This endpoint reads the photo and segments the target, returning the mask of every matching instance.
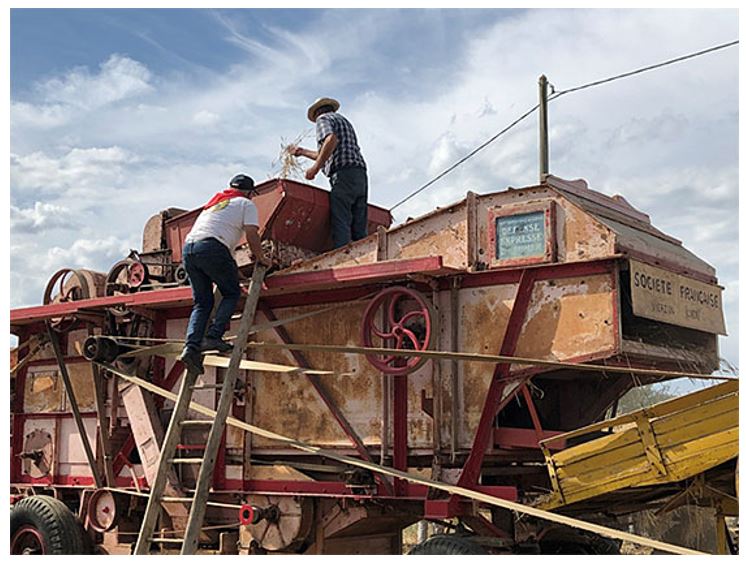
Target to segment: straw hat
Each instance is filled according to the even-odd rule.
[[[310,121],[315,122],[314,115],[317,110],[321,107],[326,106],[331,106],[336,112],[339,108],[340,104],[337,100],[327,97],[323,97],[318,99],[308,108],[307,112],[307,116]]]

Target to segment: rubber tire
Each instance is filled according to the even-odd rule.
[[[550,555],[620,555],[621,542],[616,541],[599,535],[579,533],[576,536],[564,539],[559,538],[540,542],[540,546],[541,554]]]
[[[409,551],[408,555],[484,555],[489,554],[481,546],[465,537],[454,535],[436,535],[415,546]]]
[[[33,527],[41,534],[46,550],[44,554],[60,555],[65,554],[88,554],[83,528],[78,520],[66,505],[53,497],[40,495],[24,498],[13,506],[10,517],[10,540],[21,527],[29,525]]]

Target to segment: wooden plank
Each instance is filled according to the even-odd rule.
[[[630,428],[622,432],[615,433],[606,437],[602,437],[577,446],[570,447],[562,451],[554,453],[552,457],[558,467],[565,467],[585,461],[596,457],[601,453],[607,453],[612,454],[616,457],[623,458],[623,449],[635,444],[640,440],[634,428]]]
[[[270,372],[288,374],[296,373],[301,374],[330,375],[336,374],[333,371],[306,369],[296,366],[262,362],[251,360],[242,360],[240,364],[240,369],[261,372]],[[161,356],[169,358],[175,358],[179,356],[183,349],[183,342],[172,342],[153,346],[140,349],[120,355],[118,358],[125,358],[155,356]],[[203,365],[225,368],[229,366],[230,359],[224,356],[210,355],[203,356]]]
[[[726,376],[645,369],[630,367],[608,366],[544,360],[503,355],[497,355],[474,353],[450,352],[420,350],[416,351],[371,347],[344,346],[315,344],[291,344],[260,342],[250,342],[246,345],[253,348],[267,349],[308,350],[368,355],[373,354],[379,354],[404,357],[413,356],[435,359],[452,359],[465,361],[495,363],[508,363],[522,365],[531,365],[573,369],[584,371],[641,375],[674,378],[689,378],[711,380],[732,380],[737,382],[738,379]],[[608,422],[598,423],[600,429],[608,426]],[[558,435],[558,437],[576,436],[576,431],[571,434]]]
[[[717,414],[709,418],[677,427],[672,425],[666,432],[660,432],[659,428],[654,424],[653,427],[658,443],[662,450],[667,450],[676,446],[701,438],[711,436],[715,433],[725,429],[737,428],[739,424],[738,417],[738,411],[737,406],[735,408],[726,412]]]

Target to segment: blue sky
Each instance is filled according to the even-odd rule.
[[[86,267],[104,271],[139,245],[146,218],[166,207],[194,208],[237,171],[262,179],[269,177],[281,143],[311,129],[304,110],[317,96],[332,95],[342,102],[341,112],[353,121],[370,168],[371,201],[389,207],[536,104],[537,79],[543,72],[560,90],[739,38],[736,10],[185,10],[11,10],[10,307],[40,303],[45,283],[59,267]],[[651,216],[654,224],[675,237],[717,268],[724,293],[729,338],[721,340],[722,355],[738,365],[738,49],[732,48],[674,66],[560,98],[550,106],[551,173],[567,178],[585,178],[592,188],[610,194],[619,193]],[[488,192],[536,182],[536,121],[533,117],[396,212],[399,221],[462,198],[466,191]]]

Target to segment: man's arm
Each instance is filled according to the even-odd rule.
[[[245,235],[251,251],[256,261],[268,267],[271,266],[271,262],[265,255],[261,246],[261,241],[258,232],[258,226],[254,225],[245,225],[244,228]]]
[[[331,132],[325,139],[313,165],[306,171],[305,176],[307,180],[313,180],[318,173],[332,154],[338,143],[337,135]]]
[[[302,156],[315,161],[318,157],[318,152],[312,150],[292,145],[288,147],[288,151],[292,153],[295,156]]]

